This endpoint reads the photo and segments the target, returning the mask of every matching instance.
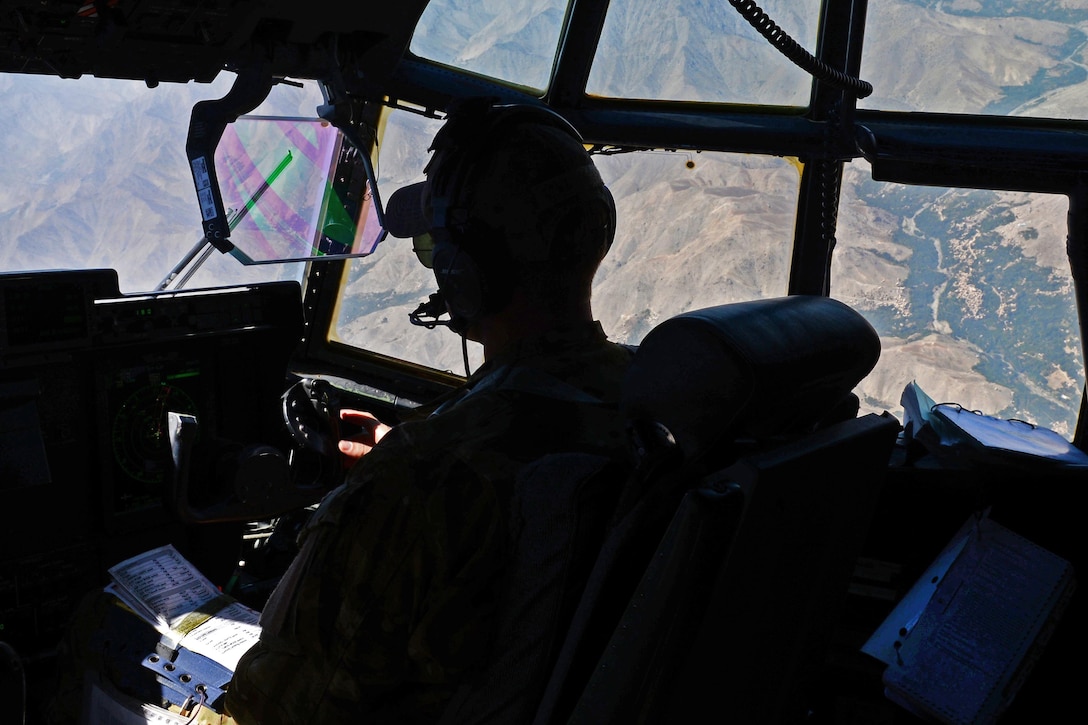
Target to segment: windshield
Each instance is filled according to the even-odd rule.
[[[1028,420],[1072,436],[1085,373],[1065,241],[1066,198],[978,189],[914,187],[876,182],[866,161],[847,163],[838,214],[830,293],[865,313],[882,337],[880,366],[857,389],[866,410],[902,412],[898,397],[912,380],[935,398],[1000,416]],[[225,96],[234,78],[224,73],[215,83],[157,86],[85,77],[77,81],[7,74],[0,77],[6,112],[0,123],[0,213],[5,231],[0,270],[115,267],[124,292],[152,291],[200,240],[201,220],[184,151],[189,114],[195,101]],[[787,294],[802,162],[790,157],[658,150],[595,157],[619,204],[618,235],[594,285],[594,310],[613,339],[636,344],[651,326],[670,315],[696,307]],[[1082,2],[871,0],[860,73],[875,89],[859,106],[867,113],[904,110],[1088,119]],[[792,114],[809,102],[809,78],[759,37],[727,2],[613,0],[591,64],[587,94],[699,103],[674,107],[702,112],[710,102],[771,104]],[[567,3],[555,0],[491,3],[445,0],[429,5],[410,47],[416,55],[544,93],[554,68]],[[460,339],[446,331],[411,327],[407,316],[436,289],[432,273],[416,263],[409,241],[389,239],[368,256],[349,261],[329,339],[438,370],[465,373]],[[378,170],[381,196],[420,178],[438,122],[406,111],[392,111],[379,143]],[[186,284],[192,287],[303,277],[303,263],[244,265],[216,250]],[[817,1],[760,3],[775,22],[811,51],[818,44]],[[322,95],[308,82],[302,89],[282,83],[254,114],[312,118]],[[470,369],[479,364],[479,351],[469,345]]]
[[[1057,196],[914,187],[873,182],[868,164],[856,160],[845,168],[830,292],[864,313],[881,334],[883,353],[877,369],[857,389],[865,411],[902,413],[900,394],[912,379],[938,399],[996,415],[1039,423],[1072,437],[1085,377],[1072,279],[1065,246],[1067,199]],[[635,343],[650,325],[677,310],[786,292],[780,258],[791,237],[795,198],[786,185],[772,186],[741,157],[725,159],[712,180],[704,175],[703,155],[693,156],[696,172],[666,162],[666,151],[600,160],[620,207],[619,235],[596,283],[594,305],[616,338]],[[875,90],[858,104],[864,109],[1088,119],[1088,75],[1084,60],[1088,7],[1081,3],[1041,3],[1030,0],[871,0],[860,74]],[[760,37],[727,2],[616,0],[610,3],[586,92],[609,97],[805,106],[811,79]],[[546,90],[552,58],[546,47],[534,47],[518,60],[510,51],[534,31],[554,27],[565,2],[521,2],[483,7],[455,0],[433,4],[411,47],[421,56],[514,83]],[[816,49],[819,2],[760,2],[769,19],[810,51]],[[440,25],[438,7],[458,10],[456,24]],[[713,254],[699,255],[703,238],[716,240]]]
[[[727,1],[683,0],[611,0],[585,92],[606,97],[804,106],[808,100],[810,80],[806,73],[784,59]],[[500,3],[481,3],[474,0],[432,0],[421,18],[409,49],[417,56],[544,93],[548,86],[568,5],[567,0],[512,0]],[[820,0],[763,0],[759,5],[782,31],[809,49],[815,48]]]
[[[3,271],[106,267],[116,269],[123,293],[155,290],[175,265],[201,241],[201,218],[184,149],[191,110],[197,100],[221,98],[229,91],[234,77],[224,72],[213,84],[164,84],[152,89],[141,83],[85,77],[78,80],[0,73],[0,90],[6,111],[0,125],[0,150],[7,161],[0,170],[0,213],[6,241],[0,248],[0,267]],[[189,287],[246,283],[276,279],[302,279],[303,264],[246,268],[237,261],[215,251],[187,283]],[[314,83],[302,88],[279,84],[257,113],[311,117],[322,98]]]

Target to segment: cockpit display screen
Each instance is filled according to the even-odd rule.
[[[204,421],[203,413],[207,407],[202,376],[205,363],[198,357],[165,352],[161,354],[147,355],[143,362],[105,369],[107,402],[109,413],[109,449],[112,453],[115,471],[111,508],[115,512],[125,512],[158,505],[173,469],[173,459],[167,427],[168,412],[186,413]]]

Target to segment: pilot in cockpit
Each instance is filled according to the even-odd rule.
[[[398,190],[387,203],[386,223],[393,237],[413,238],[420,261],[434,271],[440,292],[415,313],[483,345],[484,364],[466,382],[413,419],[391,428],[364,411],[343,411],[343,416],[364,431],[339,447],[352,466],[344,484],[326,496],[300,535],[298,554],[261,613],[262,639],[241,658],[227,691],[225,710],[238,723],[438,722],[465,722],[482,714],[463,696],[485,682],[494,651],[502,607],[524,607],[507,578],[516,518],[511,512],[518,474],[531,462],[564,450],[618,457],[627,447],[617,416],[599,418],[616,424],[588,425],[582,416],[615,409],[631,350],[610,341],[591,311],[591,284],[615,233],[615,205],[578,133],[560,116],[540,107],[498,105],[482,98],[456,103],[434,141],[425,181]],[[514,723],[528,718],[542,684],[515,677],[493,689],[487,716]],[[537,642],[553,636],[541,625],[516,635],[529,659]],[[544,549],[566,545],[558,539],[536,544]],[[537,587],[553,586],[540,576]]]
[[[227,710],[241,723],[425,722],[438,720],[458,688],[482,669],[489,652],[509,549],[508,510],[515,475],[524,464],[555,450],[600,450],[603,445],[576,420],[553,420],[530,403],[543,395],[615,404],[631,351],[608,341],[590,306],[592,279],[614,236],[615,214],[612,199],[578,134],[562,118],[542,109],[471,100],[453,109],[433,143],[426,181],[399,190],[389,200],[386,217],[393,236],[414,238],[420,260],[434,271],[451,329],[483,345],[484,364],[465,384],[437,404],[428,417],[390,429],[358,411],[344,414],[368,432],[340,446],[345,455],[358,458],[344,485],[327,496],[300,538],[300,552],[262,614],[262,639],[240,661],[227,696]]]

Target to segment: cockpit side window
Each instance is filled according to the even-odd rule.
[[[866,409],[900,412],[899,397],[910,376],[936,402],[951,402],[1005,418],[1014,418],[1048,427],[1071,439],[1074,432],[1084,372],[1071,273],[1065,251],[1067,197],[1055,195],[912,186],[873,181],[865,162],[854,162],[844,173],[843,195],[832,275],[832,294],[863,312],[881,335],[883,351],[875,372],[862,382],[860,390]]]
[[[866,38],[880,39],[867,42],[861,68],[861,74],[875,86],[873,95],[859,102],[859,108],[895,111],[914,111],[1064,118],[1088,118],[1088,71],[1084,66],[1085,23],[1088,19],[1088,8],[1082,3],[1009,2],[937,2],[933,0],[871,0],[867,12]]]

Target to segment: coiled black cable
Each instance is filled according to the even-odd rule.
[[[818,80],[847,91],[859,99],[869,96],[873,91],[873,86],[868,82],[835,69],[831,67],[811,54],[779,27],[758,5],[754,0],[727,0],[763,37],[795,64]]]

